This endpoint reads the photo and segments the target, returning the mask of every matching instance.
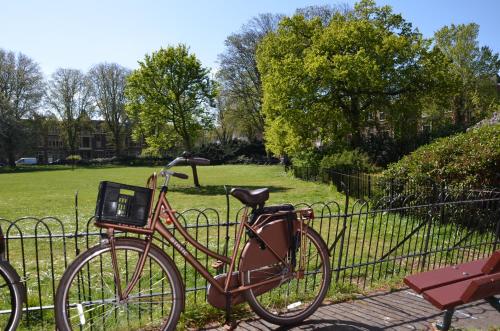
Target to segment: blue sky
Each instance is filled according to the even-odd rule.
[[[266,12],[292,14],[296,8],[312,5],[335,4],[339,2],[316,0],[235,0],[231,1],[215,0],[198,1],[190,0],[141,0],[102,0],[72,1],[0,0],[0,48],[25,53],[39,63],[47,76],[59,67],[87,70],[94,64],[101,62],[115,62],[133,69],[137,67],[137,62],[146,54],[165,46],[180,43],[186,43],[206,67],[217,68],[217,55],[224,50],[224,40],[230,34],[239,30],[242,25],[255,15]],[[378,4],[389,4],[428,37],[444,25],[475,22],[480,25],[480,44],[489,46],[496,52],[500,52],[499,24],[500,0],[471,1],[467,0],[378,0]],[[352,5],[355,1],[341,1]]]

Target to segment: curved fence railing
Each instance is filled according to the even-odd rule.
[[[375,202],[361,200],[349,201],[348,195],[344,202],[304,203],[295,204],[297,208],[310,207],[314,210],[315,219],[311,224],[322,236],[329,247],[334,275],[332,285],[339,291],[361,291],[378,285],[389,279],[399,279],[413,272],[484,257],[498,248],[500,232],[500,194],[480,191],[469,191],[462,194],[442,193],[437,201],[416,205],[413,198],[408,196],[387,197]],[[26,286],[26,299],[24,321],[27,325],[38,324],[45,326],[53,323],[53,302],[59,279],[67,266],[79,253],[100,242],[104,234],[93,225],[93,219],[81,220],[77,217],[72,223],[53,217],[25,217],[14,220],[0,219],[0,223],[6,238],[6,256],[22,278]],[[233,212],[234,218],[229,218],[230,213],[208,208],[204,209],[190,209],[178,214],[179,219],[195,239],[211,249],[228,256],[232,253],[233,240],[241,210]],[[171,247],[157,238],[156,244],[166,251],[174,260],[184,280],[189,302],[205,302],[207,282]],[[212,272],[217,272],[211,266],[213,261],[200,252],[187,246],[195,256]]]

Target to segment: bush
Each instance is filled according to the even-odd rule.
[[[322,170],[333,169],[336,171],[343,173],[358,172],[372,172],[376,169],[371,163],[368,155],[358,150],[354,150],[350,151],[345,151],[326,156],[322,159],[320,163],[320,167]]]
[[[382,180],[386,182],[390,181],[407,182],[411,181],[418,186],[425,186],[429,183],[445,183],[449,186],[474,188],[495,187],[500,187],[500,124],[476,129],[449,137],[441,138],[430,144],[421,147],[412,153],[404,157],[398,162],[392,165],[383,173]]]
[[[193,155],[206,158],[210,160],[212,165],[213,164],[274,164],[279,162],[279,160],[272,157],[268,157],[263,142],[251,142],[235,139],[223,145],[218,143],[209,143],[196,147],[193,152]]]

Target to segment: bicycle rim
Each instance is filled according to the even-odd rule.
[[[0,330],[15,330],[19,323],[22,311],[22,298],[21,287],[19,284],[19,278],[10,265],[6,265],[4,261],[0,265]]]
[[[184,296],[177,273],[168,260],[152,248],[149,253],[141,277],[126,301],[119,302],[117,297],[109,246],[97,246],[80,256],[66,271],[60,284],[56,298],[56,308],[57,326],[62,330],[173,330],[181,312]],[[135,267],[144,247],[143,243],[125,239],[116,241],[116,250],[122,290],[124,290],[134,271]]]
[[[256,314],[269,322],[280,325],[289,325],[298,323],[312,314],[321,303],[327,292],[331,277],[330,265],[327,250],[323,240],[314,230],[308,229],[305,241],[300,245],[296,252],[297,264],[301,253],[304,253],[304,276],[300,278],[294,277],[287,277],[288,271],[282,262],[245,272],[242,276],[244,284],[251,284],[253,279],[264,281],[282,274],[283,278],[279,283],[275,283],[274,288],[264,294],[258,295],[258,289],[245,291],[245,295],[248,302]],[[291,258],[287,256],[287,262]]]

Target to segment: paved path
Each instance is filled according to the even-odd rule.
[[[292,328],[280,328],[259,319],[248,320],[239,323],[235,330],[249,331],[260,330],[319,330],[323,331],[362,330],[432,330],[431,323],[441,319],[442,313],[426,301],[422,297],[407,289],[403,289],[392,293],[377,293],[352,301],[336,304],[325,305],[319,308],[316,313],[302,324]],[[500,331],[500,314],[484,301],[474,303],[462,306],[455,312],[452,327],[463,329],[488,330],[494,328]],[[220,327],[205,330],[225,330]]]

